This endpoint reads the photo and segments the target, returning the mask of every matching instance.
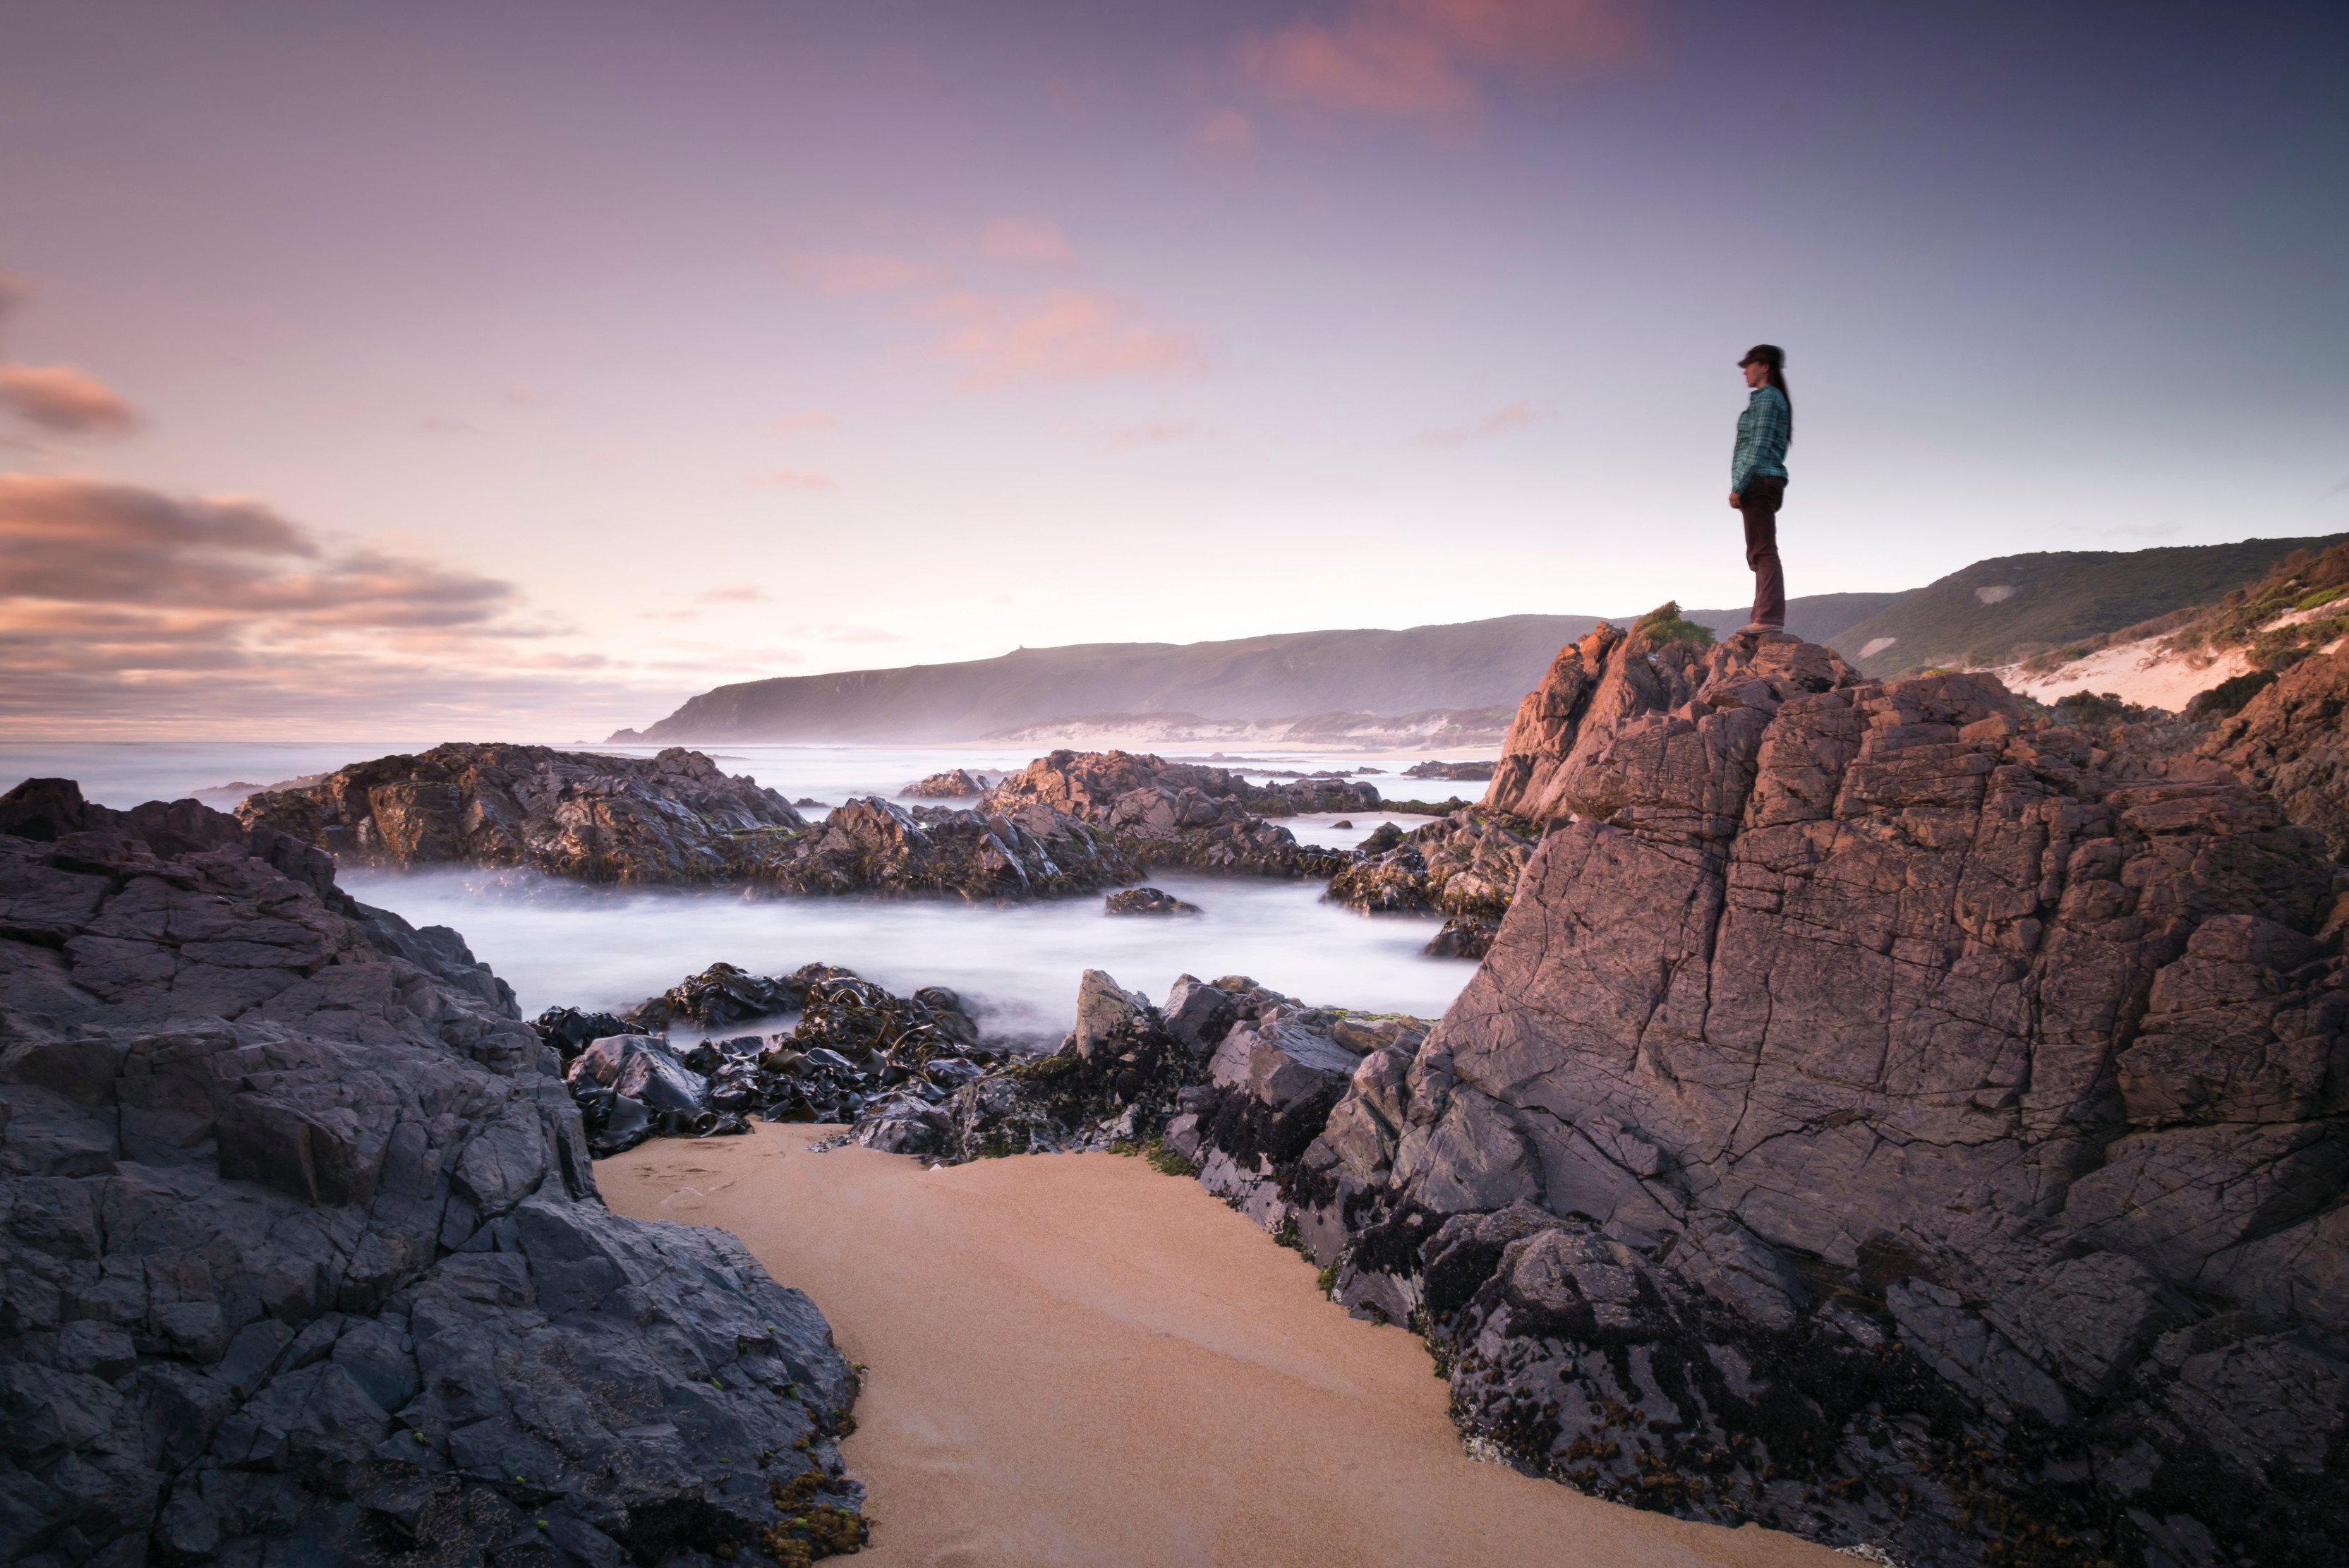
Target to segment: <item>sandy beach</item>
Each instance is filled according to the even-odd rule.
[[[1311,1267],[1195,1185],[1116,1155],[1030,1157],[930,1171],[916,1160],[853,1147],[813,1155],[809,1127],[759,1124],[751,1137],[707,1141],[657,1140],[598,1166],[604,1195],[622,1213],[721,1226],[740,1235],[781,1282],[807,1291],[830,1319],[844,1353],[870,1368],[847,1462],[869,1488],[876,1564],[1319,1568],[1500,1565],[1825,1564],[1840,1560],[1822,1547],[1754,1527],[1730,1531],[1622,1509],[1464,1455],[1426,1350],[1407,1332],[1352,1321],[1319,1295]]]

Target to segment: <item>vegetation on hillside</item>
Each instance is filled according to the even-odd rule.
[[[2344,635],[2349,635],[2349,542],[2320,551],[2295,550],[2258,580],[2236,589],[2210,609],[2168,637],[2167,647],[2175,651],[2243,649],[2253,671],[2279,672]]]
[[[2015,556],[1980,561],[1917,591],[1831,639],[1832,645],[1870,675],[1901,674],[1930,667],[1984,668],[2042,657],[2059,662],[2131,634],[2147,637],[2181,629],[2230,593],[2273,569],[2294,553],[2323,551],[2349,536],[2254,540],[2218,545],[2167,547],[2130,552],[2064,552]]]

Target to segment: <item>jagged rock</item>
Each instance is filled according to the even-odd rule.
[[[1482,959],[1487,951],[1498,929],[1497,921],[1461,916],[1456,916],[1449,919],[1422,950],[1426,956]]]
[[[570,1082],[595,1157],[603,1158],[658,1136],[710,1137],[746,1132],[748,1116],[791,1122],[853,1122],[888,1112],[895,1127],[883,1146],[899,1152],[930,1152],[935,1146],[919,1127],[940,1124],[915,1114],[912,1106],[938,1106],[952,1091],[979,1076],[1002,1053],[985,1047],[977,1023],[952,989],[928,986],[903,998],[843,969],[812,963],[787,977],[757,977],[721,962],[630,1011],[628,1024],[606,1015],[551,1009],[538,1026],[585,1018],[612,1022],[616,1038],[595,1040],[570,1066]],[[702,1041],[681,1052],[650,1033],[678,1023],[714,1029],[781,1012],[798,1014],[789,1030]]]
[[[453,932],[420,932],[341,893],[326,854],[304,842],[182,803],[112,813],[56,780],[0,797],[0,1557],[28,1563],[377,1559],[701,1563],[856,1499],[834,1450],[855,1386],[818,1312],[719,1231],[619,1219],[597,1201],[580,1120],[543,1044]]]
[[[759,873],[780,890],[804,894],[955,894],[969,898],[1011,899],[1084,892],[1134,879],[1139,872],[1109,835],[1047,806],[1034,805],[1017,811],[904,808],[875,797],[849,800],[807,833],[772,847]]]
[[[1404,834],[1391,822],[1371,834],[1331,880],[1329,898],[1369,913],[1435,909],[1452,917],[1495,923],[1505,913],[1537,836],[1520,824],[1479,808],[1467,808]]]
[[[799,1012],[806,992],[794,978],[753,977],[731,963],[720,962],[629,1010],[626,1022],[641,1030],[662,1033],[678,1022],[707,1029],[727,1028],[748,1021]]]
[[[981,778],[962,768],[956,768],[927,776],[908,785],[900,792],[900,798],[919,799],[947,799],[977,797],[984,794],[988,786]]]
[[[1414,764],[1402,771],[1402,777],[1458,782],[1487,782],[1494,776],[1496,763],[1490,762],[1474,762],[1454,763],[1431,760]]]
[[[525,867],[592,881],[688,883],[744,878],[752,875],[769,838],[804,828],[804,818],[777,793],[723,773],[704,754],[672,747],[647,760],[502,744],[448,744],[417,755],[395,755],[346,767],[303,789],[250,795],[236,810],[247,826],[267,826],[326,850],[346,864],[399,867],[447,864]]]
[[[1178,898],[1155,888],[1144,887],[1122,890],[1109,895],[1105,900],[1105,912],[1112,916],[1147,915],[1155,916],[1196,915],[1203,913],[1198,906]]]
[[[2033,719],[1988,677],[1862,683],[1828,653],[1778,636],[1651,649],[1604,628],[1566,651],[1521,711],[1487,804],[1551,822],[1480,972],[1410,1062],[1367,1057],[1295,1169],[1272,1171],[1287,1220],[1338,1241],[1336,1298],[1364,1312],[1420,1317],[1451,1364],[1463,1424],[1515,1461],[1601,1493],[1703,1517],[1754,1518],[1920,1564],[1993,1561],[2027,1519],[2046,1561],[2130,1560],[2207,1534],[2222,1555],[2314,1564],[2349,1523],[2349,1298],[2339,1286],[2349,1169],[2349,988],[2335,905],[2348,880],[2272,801],[2177,746],[2169,721],[2125,715],[2062,726]],[[1499,1214],[1560,1229],[1464,1246]]]
[[[531,1023],[533,1031],[543,1044],[554,1050],[565,1069],[586,1046],[603,1036],[630,1033],[630,1024],[616,1015],[602,1012],[585,1012],[568,1007],[559,1006],[545,1010]]]
[[[1231,772],[1196,764],[1171,763],[1155,755],[1061,750],[1005,778],[987,796],[982,809],[1008,813],[1041,807],[1100,828],[1139,864],[1296,877],[1330,876],[1346,863],[1338,853],[1299,845],[1288,831],[1262,819],[1309,811],[1344,811],[1378,805],[1376,786],[1332,778],[1310,778],[1261,787]]]
[[[1195,1049],[1206,1053],[1218,1044],[1239,1017],[1237,1006],[1228,992],[1186,973],[1176,979],[1161,1011],[1165,1028]]]
[[[2308,658],[2282,671],[2211,733],[2203,749],[2271,792],[2291,820],[2318,831],[2333,858],[2349,858],[2349,733],[2342,717],[2349,709],[2349,646]]]

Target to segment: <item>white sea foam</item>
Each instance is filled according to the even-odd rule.
[[[526,1016],[553,1004],[614,1009],[632,1004],[720,960],[761,974],[786,973],[813,961],[843,965],[899,992],[941,983],[964,993],[991,1032],[1033,1039],[1052,1039],[1071,1025],[1081,972],[1097,967],[1156,1000],[1183,971],[1208,978],[1240,972],[1313,1003],[1427,1015],[1441,1013],[1475,968],[1469,961],[1429,959],[1418,952],[1441,922],[1433,917],[1363,916],[1321,901],[1321,884],[1174,875],[1154,877],[1151,883],[1202,908],[1200,918],[1107,917],[1098,897],[996,907],[938,899],[753,898],[721,892],[633,891],[592,888],[521,872],[344,872],[339,881],[357,897],[420,924],[451,925],[516,992]]]

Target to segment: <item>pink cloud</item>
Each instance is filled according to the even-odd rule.
[[[948,296],[932,303],[933,314],[958,323],[936,341],[936,352],[966,366],[961,385],[988,388],[1024,380],[1097,379],[1129,375],[1164,376],[1204,369],[1205,355],[1190,334],[1154,324],[1128,303],[1097,289],[1062,289],[1031,299],[1009,299],[966,294]]]
[[[1483,417],[1461,424],[1430,430],[1421,437],[1428,445],[1456,446],[1555,418],[1556,410],[1547,404],[1521,400]]]
[[[1075,254],[1063,232],[1057,225],[1040,220],[1010,217],[996,219],[982,229],[978,243],[981,254],[994,260],[1037,265],[1061,266],[1074,265]]]
[[[166,611],[201,618],[253,618],[313,626],[402,627],[473,625],[491,619],[515,593],[512,585],[367,548],[330,556],[311,535],[255,501],[238,498],[183,498],[140,487],[78,478],[0,473],[0,619],[21,615],[27,600],[117,618],[140,611]]]
[[[1210,115],[1196,127],[1187,140],[1191,152],[1215,161],[1234,164],[1244,163],[1253,155],[1257,138],[1254,122],[1245,111],[1236,109],[1224,109]]]
[[[1364,116],[1458,123],[1476,114],[1485,100],[1477,76],[1495,72],[1531,78],[1614,63],[1638,46],[1642,0],[1359,0],[1350,14],[1332,24],[1309,20],[1243,40],[1237,54],[1242,71],[1269,100],[1292,107]]]
[[[931,267],[896,256],[868,253],[804,253],[792,258],[791,270],[818,293],[840,297],[898,292],[928,281],[934,275]]]
[[[769,602],[770,597],[763,588],[752,584],[735,584],[713,587],[698,596],[699,603],[748,603]]]
[[[773,491],[821,492],[832,490],[835,484],[831,475],[823,472],[788,468],[781,468],[751,476],[747,482],[752,488]]]
[[[791,435],[811,431],[832,429],[839,423],[837,416],[831,411],[821,410],[811,410],[774,418],[765,421],[764,428],[773,434]]]
[[[125,435],[137,427],[138,416],[130,404],[89,373],[69,365],[38,367],[17,364],[0,364],[0,408],[43,430],[67,435]]]

